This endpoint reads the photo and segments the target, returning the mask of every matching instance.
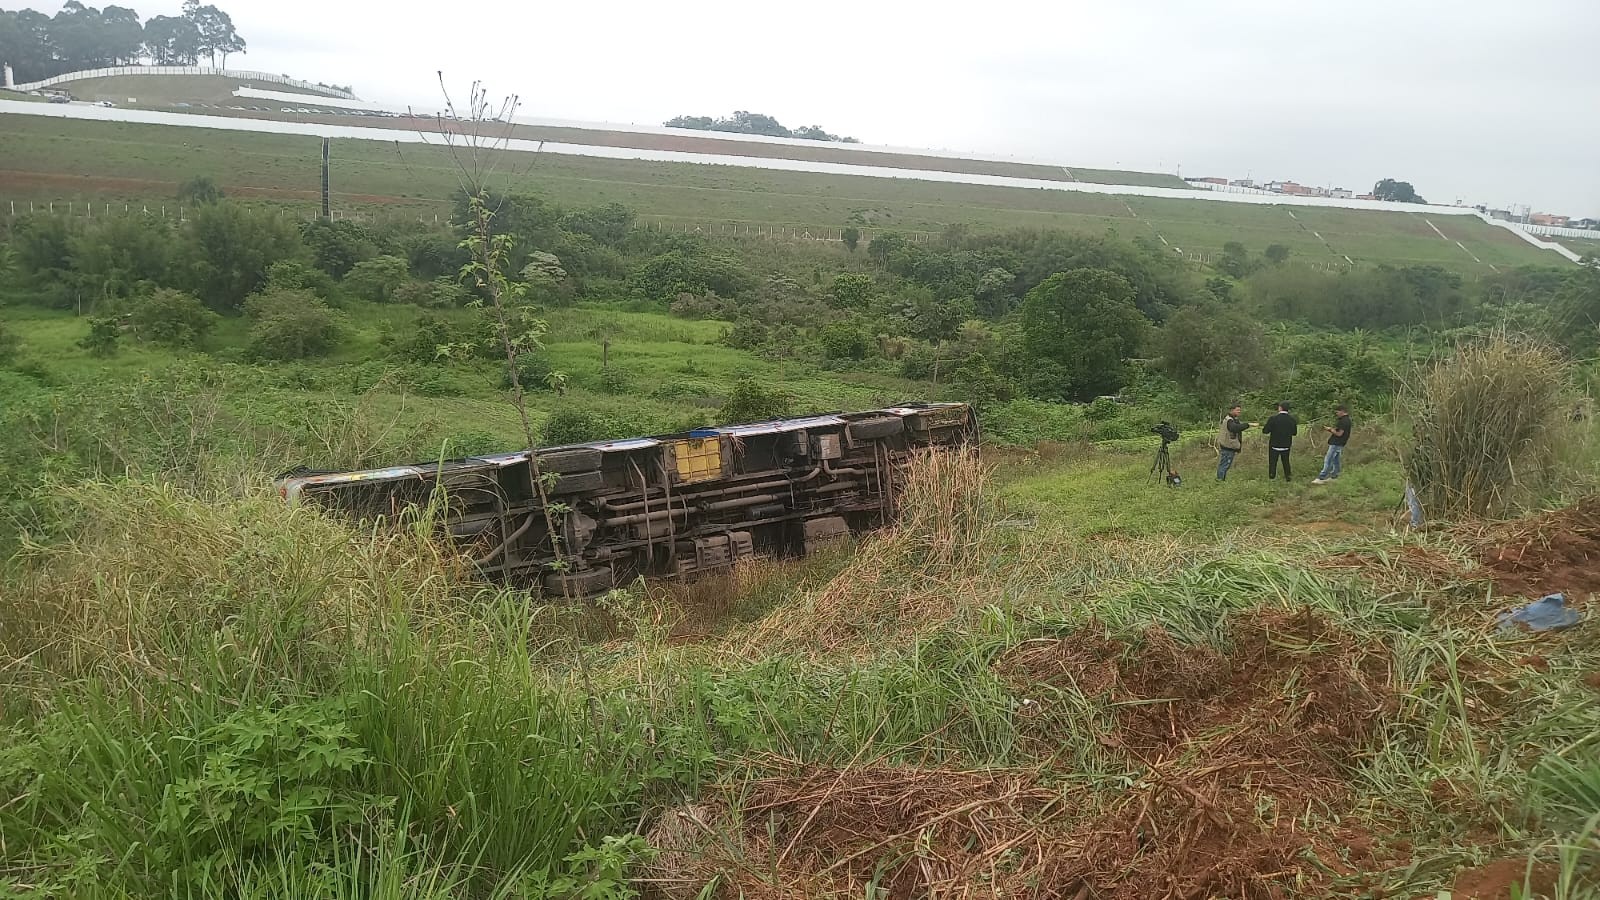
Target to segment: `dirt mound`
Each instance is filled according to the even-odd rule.
[[[1098,898],[1195,897],[1278,898],[1284,883],[1312,884],[1370,862],[1371,839],[1357,833],[1307,827],[1307,822],[1348,808],[1348,792],[1342,776],[1394,705],[1388,652],[1361,644],[1310,612],[1241,615],[1229,628],[1233,650],[1226,655],[1205,647],[1182,647],[1161,629],[1150,629],[1133,645],[1112,640],[1097,625],[1062,640],[1024,644],[998,664],[999,672],[1015,684],[1041,681],[1104,697],[1114,704],[1115,729],[1101,740],[1145,772],[1136,786],[1067,838],[1070,850],[1053,876],[1069,898],[1075,886]],[[1034,720],[1049,728],[1048,711]]]
[[[1600,497],[1592,497],[1563,509],[1500,525],[1467,537],[1478,549],[1479,561],[1493,579],[1497,592],[1507,596],[1534,598],[1553,592],[1564,592],[1571,602],[1585,602],[1592,594],[1600,593]]]
[[[1020,770],[963,771],[906,767],[804,768],[726,787],[722,797],[665,814],[649,835],[661,852],[648,881],[657,897],[690,898],[715,881],[718,897],[781,899],[843,897],[1038,898],[1117,900],[1158,897],[1280,899],[1291,884],[1299,894],[1314,895],[1337,876],[1382,870],[1391,861],[1378,840],[1356,829],[1346,774],[1393,706],[1388,652],[1352,638],[1313,613],[1253,612],[1231,621],[1228,652],[1184,645],[1156,627],[1127,642],[1092,624],[1065,638],[1024,642],[996,662],[995,670],[1027,698],[1051,696],[1043,684],[1078,692],[1101,703],[1107,726],[1099,741],[1125,759],[1134,784],[1108,798],[1080,785],[1049,788],[1038,773]],[[1031,704],[1020,725],[1041,750],[1060,743],[1065,729],[1084,727],[1043,700]]]
[[[1553,896],[1559,879],[1559,868],[1549,863],[1535,863],[1530,872],[1528,860],[1507,858],[1459,872],[1451,889],[1452,900],[1511,900],[1515,897]],[[1525,884],[1531,893],[1523,890]],[[1513,886],[1518,890],[1513,894]]]
[[[805,768],[792,775],[765,778],[743,788],[738,822],[729,812],[731,801],[669,811],[647,837],[660,850],[649,881],[658,897],[693,897],[716,879],[720,897],[790,899],[875,895],[889,897],[1041,897],[1035,886],[1048,881],[1057,842],[1045,824],[1058,818],[1064,805],[1062,793],[1039,786],[1032,774],[1018,771],[967,771],[878,767],[859,769]]]

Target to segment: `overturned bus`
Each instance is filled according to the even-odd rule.
[[[290,502],[313,502],[356,517],[390,516],[436,499],[443,504],[440,526],[473,561],[483,577],[542,588],[545,593],[577,598],[596,595],[641,576],[689,577],[758,557],[800,556],[834,540],[881,525],[893,515],[899,477],[916,453],[976,446],[978,427],[972,408],[962,403],[936,403],[701,429],[685,433],[538,449],[532,455],[542,476],[547,514],[527,451],[344,473],[295,471],[275,482],[281,497]]]

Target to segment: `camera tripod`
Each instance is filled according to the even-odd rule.
[[[1175,487],[1181,483],[1181,479],[1176,472],[1172,469],[1169,449],[1170,441],[1163,439],[1151,468],[1151,474],[1166,482],[1170,486]]]

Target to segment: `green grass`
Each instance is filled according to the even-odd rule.
[[[1557,239],[1560,243],[1581,255],[1590,255],[1600,257],[1600,235],[1593,239],[1573,238],[1563,238]]]
[[[528,404],[537,422],[561,407],[600,410],[636,433],[658,433],[712,423],[728,391],[742,378],[756,378],[790,395],[795,413],[864,409],[924,398],[929,386],[894,376],[869,372],[828,372],[802,360],[772,360],[720,344],[726,323],[678,319],[661,313],[631,312],[596,306],[552,310],[548,351],[553,365],[572,379],[564,396],[533,386]],[[500,366],[491,361],[466,361],[427,367],[386,357],[377,340],[381,330],[403,331],[419,312],[416,308],[351,302],[341,310],[348,327],[342,344],[327,359],[261,366],[240,385],[254,384],[254,390],[225,398],[237,412],[270,426],[272,417],[310,401],[347,405],[352,395],[365,395],[372,414],[428,434],[484,434],[502,449],[524,444],[520,424],[501,387]],[[7,327],[22,340],[22,363],[36,366],[60,385],[127,383],[186,362],[210,365],[207,354],[180,354],[126,340],[116,356],[97,359],[78,346],[89,325],[69,312],[17,306],[3,308]],[[239,349],[247,340],[247,320],[227,317],[202,347],[233,363],[247,362]],[[608,384],[602,379],[602,345],[590,332],[602,325],[612,334],[608,365],[622,376]],[[457,310],[444,315],[466,321],[478,313]],[[433,452],[427,447],[414,447],[409,452]]]
[[[1297,222],[1285,207],[1098,195],[866,177],[785,172],[685,163],[661,163],[509,153],[499,161],[507,189],[543,195],[565,206],[624,203],[648,221],[837,228],[859,213],[878,230],[936,231],[956,222],[982,229],[1041,227],[1100,234],[1112,228],[1127,238],[1156,232],[1183,249],[1214,252],[1235,239],[1257,254],[1270,243],[1286,243],[1297,257],[1343,265],[1344,254],[1360,262],[1429,263],[1470,274],[1488,274],[1488,265],[1559,264],[1560,259],[1472,218],[1440,216],[1434,223],[1452,239],[1443,241],[1416,213],[1296,208]],[[232,196],[269,200],[309,211],[318,194],[320,143],[314,138],[18,117],[8,124],[8,156],[0,166],[0,200],[59,200],[143,203],[168,201],[181,181],[200,175],[211,177]],[[333,189],[340,208],[399,218],[443,216],[456,183],[453,166],[441,148],[368,141],[336,140],[333,151]],[[1484,262],[1477,263],[1453,241],[1459,240]],[[1333,252],[1311,233],[1320,231]]]
[[[1327,486],[1310,485],[1322,465],[1322,443],[1304,439],[1293,453],[1294,482],[1268,481],[1264,449],[1257,443],[1238,456],[1226,482],[1215,481],[1216,455],[1209,440],[1188,441],[1172,460],[1184,483],[1171,489],[1150,473],[1157,441],[1152,436],[1147,453],[1136,448],[1137,441],[1116,442],[1118,449],[1071,445],[1049,460],[1025,460],[1009,464],[1002,496],[1014,513],[1033,519],[1038,527],[1076,537],[1177,535],[1204,540],[1252,528],[1279,529],[1286,527],[1343,534],[1385,525],[1400,508],[1402,477],[1398,463],[1378,451],[1356,446],[1347,453],[1342,477]]]

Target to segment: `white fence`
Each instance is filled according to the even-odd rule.
[[[41,89],[64,83],[83,79],[133,75],[211,75],[224,76],[244,81],[283,84],[303,89],[322,92],[350,100],[359,100],[353,93],[295,79],[283,75],[254,71],[195,66],[122,66],[80,71],[61,75],[35,82],[14,85],[12,89],[23,92]]]
[[[1566,227],[1540,225],[1529,223],[1510,223],[1523,230],[1535,234],[1550,237],[1558,237],[1581,238],[1600,242],[1600,230],[1581,229]]]

